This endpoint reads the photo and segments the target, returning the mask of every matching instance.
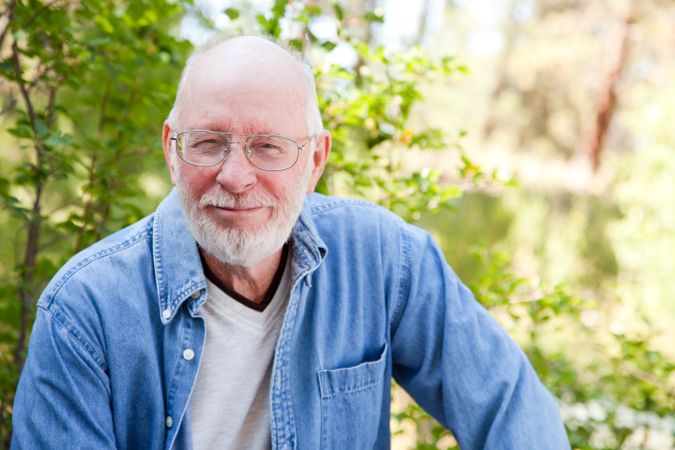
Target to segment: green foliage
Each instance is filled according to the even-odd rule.
[[[393,436],[404,433],[403,428],[406,424],[408,429],[413,428],[416,438],[415,446],[410,450],[435,450],[439,449],[448,450],[455,450],[459,448],[451,433],[432,418],[416,404],[411,402],[408,406],[397,412],[393,412],[392,418],[395,424]]]
[[[419,218],[420,212],[426,210],[436,210],[461,194],[459,188],[441,183],[439,171],[428,168],[417,171],[406,171],[403,166],[410,149],[444,149],[450,146],[442,130],[434,129],[410,130],[408,123],[413,105],[423,99],[420,87],[435,77],[446,76],[456,71],[458,66],[451,57],[432,61],[418,48],[390,55],[382,46],[373,47],[351,39],[345,39],[355,49],[359,62],[352,70],[336,65],[316,71],[322,98],[320,102],[326,128],[332,130],[334,152],[321,189],[336,192],[345,192],[375,200],[408,220]]]
[[[559,400],[573,448],[586,449],[639,448],[631,443],[643,432],[647,442],[650,433],[674,433],[668,428],[675,405],[675,366],[670,358],[655,346],[660,331],[637,311],[631,314],[631,326],[623,330],[602,322],[604,317],[629,306],[617,295],[611,296],[611,304],[604,304],[600,295],[593,300],[579,297],[573,283],[548,284],[543,280],[524,277],[517,273],[514,250],[523,240],[519,234],[514,237],[517,242],[509,242],[521,219],[526,223],[525,234],[541,227],[531,215],[523,214],[522,204],[503,201],[516,192],[507,192],[497,196],[480,193],[467,194],[457,201],[455,209],[436,216],[424,216],[421,223],[438,238],[450,262],[477,297],[520,343],[544,383]],[[575,231],[575,235],[584,235],[589,241],[582,241],[578,246],[581,257],[591,249],[604,248],[604,229],[617,217],[614,208],[599,209],[592,199],[577,203],[588,216],[588,223],[581,221],[589,232]],[[415,422],[419,442],[436,442],[429,432],[436,425],[432,419],[418,411]],[[606,285],[597,281],[617,270],[610,267],[608,274],[597,270],[595,278],[579,277],[575,284],[593,283],[596,288]],[[547,242],[552,234],[563,240],[556,226],[551,223],[549,232],[540,238]],[[557,212],[569,222],[570,212],[564,208]],[[592,268],[584,268],[579,274],[593,274]],[[606,267],[605,262],[597,261],[599,268]],[[569,209],[575,203],[563,202]],[[533,203],[531,198],[525,194],[526,201]]]

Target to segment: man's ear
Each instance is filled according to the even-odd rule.
[[[166,120],[163,125],[162,140],[163,147],[163,151],[166,163],[170,173],[172,183],[175,187],[177,177],[176,170],[178,170],[174,166],[175,158],[172,154],[173,150],[173,144],[171,140],[172,131],[171,127]]]
[[[329,156],[332,142],[330,133],[324,129],[315,139],[316,142],[314,151],[310,157],[312,158],[312,167],[311,176],[307,186],[306,193],[308,194],[313,192],[323,172]]]

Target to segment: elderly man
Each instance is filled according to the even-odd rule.
[[[324,168],[331,145],[330,133],[322,129],[311,71],[291,54],[261,37],[240,37],[215,44],[194,54],[184,70],[174,107],[163,129],[163,149],[175,188],[152,215],[105,239],[74,257],[54,278],[40,298],[28,356],[15,401],[13,448],[240,449],[379,449],[390,447],[390,381],[394,377],[424,409],[452,430],[462,449],[569,449],[555,402],[538,380],[525,356],[459,281],[428,234],[372,204],[311,194]]]

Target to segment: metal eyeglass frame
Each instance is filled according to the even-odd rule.
[[[314,139],[319,135],[315,134],[311,135],[304,144],[300,145],[295,140],[288,137],[274,134],[251,134],[224,132],[201,129],[195,130],[187,130],[173,135],[169,139],[174,142],[176,152],[182,161],[193,166],[200,167],[213,167],[221,163],[227,159],[232,144],[243,144],[242,149],[247,160],[251,165],[260,170],[274,172],[278,172],[288,170],[295,166],[299,158],[300,152]],[[199,164],[192,162],[186,160],[178,149],[178,138],[183,135],[194,132],[203,133],[210,133],[234,137],[243,137],[246,139],[242,141],[233,140],[229,142],[230,149],[224,147],[222,151],[223,158],[212,164]],[[290,166],[282,169],[269,169],[260,167],[251,160],[251,151],[248,145],[249,140],[256,137],[261,138],[269,137],[280,138],[287,140],[295,144],[298,150],[295,158]]]

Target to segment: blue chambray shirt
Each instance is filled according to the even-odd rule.
[[[387,211],[366,202],[333,198],[310,194],[292,234],[292,291],[274,355],[270,395],[272,449],[385,449],[390,447],[390,382],[393,376],[420,405],[454,433],[462,449],[569,449],[557,405],[538,379],[524,354],[464,287],[446,263],[440,250],[427,233],[406,223]],[[206,299],[206,282],[195,243],[174,190],[159,206],[156,213],[90,247],[71,259],[56,275],[40,297],[28,355],[14,402],[12,449],[187,449],[191,446],[189,402],[201,358],[206,330],[199,308]]]

